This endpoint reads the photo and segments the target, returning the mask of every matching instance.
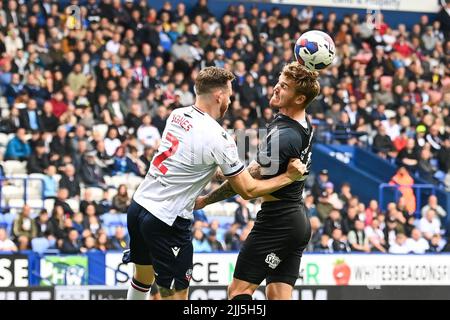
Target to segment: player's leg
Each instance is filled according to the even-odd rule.
[[[255,284],[242,280],[234,278],[233,279],[231,283],[228,288],[228,299],[231,300],[252,300],[252,296],[255,290],[258,288],[259,284]]]
[[[271,283],[266,286],[266,296],[268,300],[288,300],[292,299],[292,294],[293,288],[290,284],[279,282],[275,283]]]
[[[134,272],[127,295],[127,300],[149,300],[149,295],[150,289],[155,279],[154,273],[153,266],[149,265],[142,265],[134,264]]]
[[[150,300],[162,300],[161,295],[159,291],[159,289],[155,281],[152,285],[150,291]]]
[[[266,280],[266,296],[268,300],[288,300],[292,299],[292,291],[299,276],[300,266],[302,254],[308,243],[311,235],[311,229],[308,217],[304,212],[299,212],[299,213],[291,215],[292,219],[290,223],[293,228],[291,231],[291,237],[286,239],[285,246],[287,249],[283,255],[284,257],[276,269],[271,270]],[[293,243],[297,247],[292,247]]]
[[[235,267],[233,279],[228,288],[228,298],[231,300],[252,300],[253,293],[268,274],[268,265],[264,262],[271,249],[268,228],[258,223],[255,225],[245,241],[239,253]]]
[[[151,249],[156,278],[156,282],[158,286],[161,299],[166,300],[187,300],[189,283],[192,277],[193,259],[193,252],[192,239],[190,227],[191,222],[187,219],[177,218],[172,226],[169,226],[149,213],[146,219],[143,229],[146,233],[151,236],[152,241],[149,245]]]
[[[127,211],[127,223],[130,239],[130,250],[124,251],[123,262],[127,263],[131,262],[135,263],[133,277],[128,288],[127,297],[128,300],[147,300],[149,291],[151,286],[154,281],[154,273],[150,251],[139,229],[143,214],[144,216],[143,208],[133,201]]]

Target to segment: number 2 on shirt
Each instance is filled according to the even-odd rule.
[[[166,139],[171,143],[171,147],[166,151],[163,152],[154,158],[153,164],[162,174],[166,174],[168,170],[168,169],[163,163],[166,159],[176,153],[177,150],[179,145],[179,140],[169,132],[168,132],[166,136]]]

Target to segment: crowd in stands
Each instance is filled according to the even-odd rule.
[[[187,8],[182,2],[174,6],[168,1],[157,11],[148,0],[105,0],[69,1],[81,5],[81,21],[74,21],[64,5],[54,0],[32,1],[0,0],[0,125],[2,166],[0,174],[8,176],[7,164],[20,160],[28,174],[40,174],[44,182],[43,198],[55,200],[52,207],[38,211],[26,204],[17,211],[10,225],[0,223],[0,251],[30,249],[34,239],[45,239],[50,247],[68,253],[115,249],[121,250],[127,247],[126,226],[105,231],[105,216],[125,212],[133,190],[127,184],[110,188],[114,177],[144,177],[160,141],[167,117],[173,109],[194,104],[193,82],[200,69],[209,66],[225,67],[236,75],[232,103],[221,124],[228,129],[250,129],[265,128],[275,114],[267,105],[283,65],[293,60],[293,44],[303,31],[318,29],[327,32],[335,41],[337,52],[335,62],[320,76],[321,94],[307,109],[317,127],[317,140],[326,137],[328,143],[368,146],[379,156],[399,166],[402,173],[450,190],[450,79],[449,75],[450,49],[450,4],[443,8],[432,22],[426,14],[410,26],[390,25],[381,19],[374,29],[362,15],[352,14],[339,17],[333,12],[326,15],[310,7],[293,7],[285,13],[275,6],[270,10],[260,10],[257,6],[231,5],[223,16],[215,16],[206,0],[199,0],[195,6]],[[375,199],[366,204],[351,193],[352,186],[343,184],[338,194],[325,168],[308,185],[304,200],[310,213],[313,232],[308,251],[330,252],[371,251],[399,253],[448,251],[450,241],[444,237],[447,226],[447,213],[432,195],[418,218],[412,213],[408,197],[404,193],[397,203],[389,203],[386,211],[381,211]],[[209,209],[195,213],[193,240],[196,252],[219,250],[238,250],[251,229],[259,201],[250,202],[239,198],[231,200],[237,203],[236,218],[228,223],[222,223],[207,214]],[[0,216],[8,213],[7,199],[2,195]],[[90,188],[103,191],[94,199]],[[8,179],[2,178],[2,187],[8,185]]]

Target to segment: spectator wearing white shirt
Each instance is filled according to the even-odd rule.
[[[408,247],[407,242],[408,239],[404,233],[398,233],[395,241],[389,248],[389,253],[396,254],[408,254],[410,251],[409,245]]]
[[[106,154],[110,157],[114,156],[115,153],[118,147],[122,144],[119,138],[118,128],[111,126],[108,130],[106,137],[104,140],[104,145]]]
[[[441,224],[439,220],[436,216],[436,211],[432,209],[429,209],[424,216],[420,219],[418,228],[422,233],[422,235],[425,239],[430,240],[434,234],[439,234],[440,230]]]
[[[438,204],[438,200],[436,196],[434,195],[430,195],[428,199],[428,204],[423,207],[421,211],[421,215],[424,216],[425,216],[429,209],[431,209],[435,210],[435,211],[440,218],[442,223],[442,220],[446,218],[447,214],[447,213],[443,208],[443,207]]]
[[[429,244],[427,240],[423,238],[420,230],[416,228],[412,230],[411,238],[406,239],[406,244],[408,248],[411,253],[422,254],[426,252],[429,248]]]
[[[138,128],[137,133],[137,137],[140,143],[141,143],[145,146],[153,147],[154,148],[158,148],[161,137],[159,132],[157,128],[151,124],[152,118],[147,114],[142,117],[142,125]]]
[[[17,247],[12,240],[8,238],[8,235],[5,229],[4,228],[0,228],[0,252],[13,251],[17,251]]]
[[[120,46],[120,33],[114,33],[112,39],[107,42],[106,45],[106,50],[114,55],[115,55],[119,52]]]
[[[385,246],[386,242],[384,236],[384,234],[380,227],[380,221],[377,219],[373,219],[370,226],[365,227],[365,233],[368,240],[372,252],[386,252],[386,250]]]

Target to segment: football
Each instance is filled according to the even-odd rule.
[[[316,30],[312,30],[302,34],[295,43],[294,52],[296,60],[309,69],[315,71],[324,69],[331,65],[335,56],[335,44],[331,37],[327,34],[321,31]]]

